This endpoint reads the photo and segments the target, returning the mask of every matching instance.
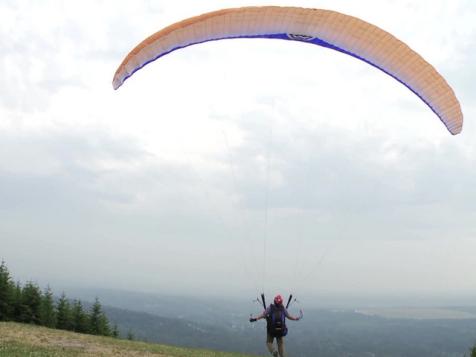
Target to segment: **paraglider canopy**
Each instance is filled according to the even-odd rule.
[[[265,38],[291,40],[314,44],[342,52],[361,60],[379,69],[394,78],[415,93],[440,119],[452,135],[458,134],[462,131],[463,117],[459,102],[452,89],[436,69],[408,46],[386,31],[355,17],[328,10],[291,7],[265,6],[261,7],[246,7],[220,10],[187,19],[166,27],[144,40],[129,53],[117,69],[113,81],[113,86],[116,90],[134,73],[149,63],[173,51],[192,45],[215,40],[237,38]]]

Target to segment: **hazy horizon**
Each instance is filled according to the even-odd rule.
[[[347,309],[366,308],[429,308],[467,306],[476,306],[476,292],[466,291],[438,293],[439,292],[422,293],[417,291],[402,293],[396,292],[392,294],[383,292],[356,293],[352,291],[323,291],[311,294],[301,293],[284,288],[276,291],[266,291],[265,295],[268,302],[276,294],[281,294],[287,298],[291,293],[299,302],[301,307],[306,309],[322,308],[326,309],[343,308]],[[91,301],[96,297],[101,299],[112,294],[118,297],[134,295],[141,297],[156,298],[196,300],[200,302],[218,302],[226,304],[233,304],[254,306],[253,300],[260,298],[261,290],[247,293],[231,292],[205,291],[201,290],[192,292],[164,289],[136,289],[124,287],[97,285],[83,285],[69,282],[51,281],[42,278],[38,280],[18,276],[15,272],[10,271],[14,280],[24,284],[29,281],[33,282],[43,289],[50,287],[55,295],[59,296],[64,292],[70,299],[85,299]]]

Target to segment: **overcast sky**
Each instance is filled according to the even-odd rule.
[[[264,289],[269,294],[292,291],[305,297],[327,294],[418,294],[449,295],[476,294],[476,130],[475,119],[476,67],[476,4],[472,1],[291,1],[286,2],[256,1],[18,1],[0,0],[0,259],[4,259],[16,278],[56,286],[71,285],[192,294],[254,295]],[[394,34],[432,63],[454,89],[460,101],[465,119],[463,133],[452,137],[431,110],[412,93],[390,77],[364,63],[335,51],[296,42],[268,40],[228,40],[194,46],[167,55],[138,72],[117,91],[112,90],[112,76],[125,55],[141,40],[173,22],[219,8],[271,4],[332,9],[361,18]]]

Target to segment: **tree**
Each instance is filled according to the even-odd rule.
[[[14,305],[14,289],[15,287],[7,267],[4,261],[2,261],[0,267],[0,321],[5,320],[9,320],[13,319]]]
[[[100,319],[101,331],[101,335],[108,336],[112,336],[111,328],[108,320],[105,314],[103,313],[102,312]]]
[[[57,328],[59,329],[68,330],[72,330],[71,307],[69,301],[67,300],[64,292],[63,292],[57,304],[56,310],[57,322]]]
[[[119,332],[117,324],[114,324],[113,326],[112,333],[112,337],[117,338],[119,338],[120,333]]]
[[[23,308],[20,320],[26,323],[40,324],[40,309],[42,297],[40,288],[35,283],[31,282],[27,282],[22,290],[21,297],[21,304]]]
[[[72,309],[72,315],[73,331],[81,333],[87,333],[89,329],[89,317],[84,311],[82,304],[80,300],[76,300],[73,304]]]
[[[134,335],[130,329],[127,334],[127,339],[133,341],[135,339]]]
[[[50,287],[48,286],[45,290],[41,300],[40,313],[40,324],[47,327],[52,328],[56,328],[56,314],[54,306],[54,301],[52,292]]]
[[[12,319],[16,321],[20,322],[22,321],[22,317],[24,313],[25,308],[22,301],[22,290],[21,286],[19,282],[18,282],[17,282],[15,286],[14,284],[12,296],[13,295],[12,305],[13,309],[12,315]]]
[[[103,313],[101,305],[97,296],[93,305],[90,315],[90,333],[94,335],[101,335],[110,336],[111,332],[108,320],[104,313]]]

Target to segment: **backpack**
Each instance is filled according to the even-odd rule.
[[[270,312],[266,315],[267,327],[267,332],[273,337],[281,337],[286,336],[288,331],[285,322],[286,317],[285,316],[285,310],[283,306],[277,308],[274,304],[270,304]]]

